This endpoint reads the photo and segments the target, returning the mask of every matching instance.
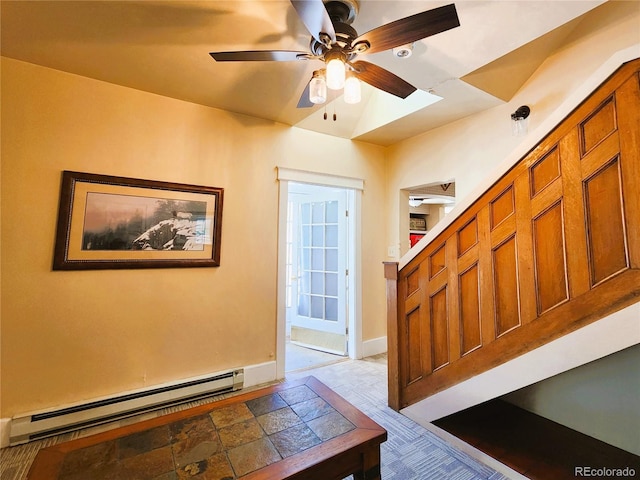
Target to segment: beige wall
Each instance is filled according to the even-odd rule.
[[[385,253],[384,240],[379,234],[384,197],[384,149],[318,134],[109,84],[9,59],[2,58],[2,233],[1,240],[2,288],[1,417],[67,404],[232,368],[276,360],[276,285],[278,194],[276,165],[365,179],[362,208],[363,250],[363,339],[385,336],[385,288],[381,262]],[[61,171],[69,170],[221,187],[225,189],[220,268],[55,272],[51,270]]]
[[[508,103],[465,118],[395,145],[388,149],[387,184],[387,246],[400,244],[402,255],[409,249],[408,238],[402,219],[408,216],[409,206],[400,202],[399,190],[429,184],[456,181],[456,200],[463,199],[496,168],[503,162],[508,155],[528,139],[511,135],[510,114],[521,105],[529,105],[532,111],[529,121],[529,135],[556,110],[558,106],[615,52],[639,43],[640,10],[637,2],[609,2],[589,12],[566,40],[565,44],[549,57]]]

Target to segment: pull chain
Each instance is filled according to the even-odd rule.
[[[324,106],[324,110],[323,117],[325,121],[326,119],[327,121],[328,117],[326,106],[328,102],[325,102]],[[333,121],[336,121],[337,119],[337,115],[335,109],[335,102],[333,102],[334,111],[333,114]],[[333,101],[333,100],[334,99],[330,100]]]
[[[335,109],[335,100],[333,103],[334,110],[333,115],[333,121],[335,122],[337,119],[337,117]]]

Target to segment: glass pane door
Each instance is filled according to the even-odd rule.
[[[346,261],[347,254],[346,233],[346,194],[344,190],[326,188],[322,193],[315,191],[305,194],[292,194],[294,214],[297,218],[293,246],[296,251],[297,264],[292,267],[297,271],[297,298],[295,302],[295,312],[291,320],[291,340],[312,347],[333,352],[346,353]]]

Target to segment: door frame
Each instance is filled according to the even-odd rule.
[[[299,291],[292,287],[299,286],[299,279],[287,285],[287,297],[291,294],[294,306],[287,306],[286,328],[289,335],[289,328],[297,327],[313,337],[312,332],[317,332],[324,340],[319,339],[316,345],[311,338],[306,338],[311,343],[299,343],[291,337],[290,342],[306,347],[342,356],[348,356],[348,311],[350,291],[348,270],[351,253],[349,232],[350,226],[351,205],[350,199],[354,194],[353,190],[305,183],[288,182],[288,216],[288,225],[293,231],[288,233],[288,242],[293,241],[287,252],[295,257],[302,252],[304,246],[301,231],[302,220],[300,205],[307,204],[309,208],[309,222],[315,223],[312,214],[312,206],[318,202],[336,202],[335,222],[337,228],[335,242],[339,253],[335,270],[336,291],[333,295],[337,295],[336,316],[335,321],[326,320],[323,315],[319,318],[312,314],[311,297],[309,301],[307,315],[299,315]],[[304,268],[301,261],[302,257],[288,259],[287,264],[292,260],[296,276],[304,275]],[[307,240],[309,249],[313,244],[315,229],[311,228]],[[312,264],[313,255],[308,261],[307,269],[318,270]],[[336,335],[343,338],[338,344]],[[326,293],[323,288],[321,294],[323,298]],[[323,229],[323,238],[327,231]],[[332,345],[324,344],[328,341]],[[321,247],[325,248],[324,241]]]
[[[276,351],[276,375],[278,379],[285,378],[285,368],[286,306],[286,253],[287,211],[289,187],[289,182],[304,183],[330,187],[344,188],[352,190],[352,194],[348,195],[349,209],[351,213],[349,220],[349,260],[348,264],[349,274],[347,279],[349,292],[348,299],[347,321],[348,331],[348,354],[350,358],[355,359],[362,358],[362,290],[361,271],[362,267],[361,248],[361,198],[364,187],[364,180],[355,178],[332,175],[281,167],[277,167],[277,178],[279,184],[278,248],[277,271],[277,308]]]

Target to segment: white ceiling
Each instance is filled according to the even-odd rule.
[[[412,57],[400,60],[387,51],[366,56],[366,60],[384,67],[422,90],[403,100],[369,87],[359,105],[346,105],[340,97],[326,107],[329,119],[323,120],[324,106],[300,110],[295,106],[313,71],[321,66],[318,61],[272,62],[214,62],[208,52],[215,51],[278,49],[308,51],[310,36],[288,0],[186,1],[60,1],[1,1],[1,55],[128,87],[342,137],[353,138],[385,146],[509,100],[546,57],[559,46],[579,21],[579,17],[604,1],[540,1],[468,0],[455,2],[461,26],[415,43]],[[361,34],[386,23],[452,2],[420,1],[359,0],[359,12],[352,26]],[[418,101],[430,90],[444,99],[422,109]],[[338,121],[331,120],[335,111]]]

